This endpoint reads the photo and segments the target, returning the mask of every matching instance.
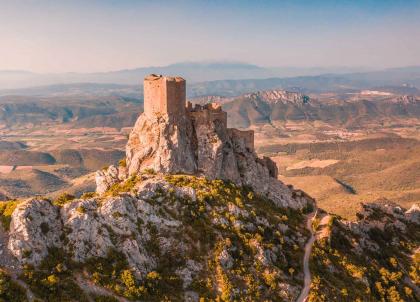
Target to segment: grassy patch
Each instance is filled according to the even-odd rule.
[[[70,202],[75,199],[75,196],[74,196],[70,194],[65,192],[66,193],[61,194],[58,198],[53,201],[53,204],[57,206],[61,206],[65,205],[65,204]]]
[[[120,183],[117,183],[112,186],[108,190],[105,194],[105,196],[118,196],[120,193],[131,192],[140,179],[139,180],[139,176],[135,175],[133,175],[125,181]]]
[[[12,201],[0,202],[0,221],[3,227],[7,232],[10,228],[11,216],[13,212],[16,208],[19,203],[19,201],[13,200]]]

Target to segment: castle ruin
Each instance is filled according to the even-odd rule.
[[[182,174],[193,175],[213,179],[219,179],[233,182],[238,185],[249,186],[258,194],[263,194],[279,204],[284,202],[284,197],[290,190],[277,180],[278,172],[276,164],[268,157],[258,157],[254,149],[254,132],[250,130],[245,131],[227,127],[227,114],[218,103],[211,103],[204,105],[194,105],[186,100],[186,81],[180,77],[170,77],[152,74],[144,78],[144,113],[139,116],[130,134],[126,147],[126,160],[125,165],[111,166],[105,171],[98,171],[96,177],[98,194],[103,194],[114,184],[136,174],[142,175],[147,171],[153,171],[157,173]]]
[[[227,113],[223,111],[221,105],[217,103],[210,103],[202,106],[197,103],[194,107],[191,102],[186,102],[186,81],[180,77],[172,77],[152,74],[144,78],[144,114],[149,117],[165,115],[174,120],[186,117],[190,118],[193,123],[218,123],[225,129],[235,141],[241,141],[249,151],[254,152],[254,131],[250,130],[244,131],[233,128],[227,128]]]

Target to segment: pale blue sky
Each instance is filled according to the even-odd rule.
[[[0,69],[27,70],[42,72],[88,72],[161,65],[184,61],[240,61],[265,66],[365,66],[377,68],[399,66],[420,65],[420,0],[392,1],[256,1],[181,1],[75,0],[71,1],[61,0],[0,0]]]

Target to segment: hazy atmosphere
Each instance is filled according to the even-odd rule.
[[[374,302],[420,302],[420,0],[327,0],[323,1],[201,0],[0,0],[0,302],[155,302],[159,301],[212,302],[324,302],[335,301]]]
[[[187,61],[228,61],[243,62],[264,66],[295,66],[302,67],[325,66],[341,66],[379,68],[414,65],[419,65],[420,41],[420,1],[127,1],[44,1],[38,0],[18,1],[0,0],[0,59],[0,70],[24,70],[43,73],[58,72],[91,72],[115,70],[145,66],[158,66]]]

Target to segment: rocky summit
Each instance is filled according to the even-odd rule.
[[[24,201],[12,200],[0,204],[0,301],[301,301],[416,301],[419,297],[419,207],[414,205],[408,212],[389,203],[383,205],[365,205],[356,222],[349,222],[316,208],[314,200],[304,192],[285,185],[277,179],[277,166],[268,158],[259,158],[254,151],[253,132],[227,128],[227,115],[217,103],[194,107],[185,100],[185,82],[182,78],[150,75],[144,81],[144,110],[130,134],[126,149],[126,158],[117,166],[111,166],[96,173],[97,192],[86,192],[80,199],[65,193],[54,200],[38,197]]]
[[[191,103],[187,103],[185,97],[185,83],[184,79],[151,75],[145,79],[144,103],[145,111],[139,118],[130,134],[128,143],[126,147],[126,161],[124,167],[109,167],[107,171],[99,171],[96,176],[97,192],[101,195],[114,184],[130,176],[149,170],[159,173],[178,173],[200,176],[210,179],[220,179],[232,182],[240,186],[250,186],[255,192],[265,195],[279,205],[295,208],[302,208],[306,206],[306,201],[292,198],[292,191],[277,179],[277,167],[269,157],[259,158],[254,151],[254,131],[243,131],[233,128],[227,128],[227,115],[218,103],[211,103],[203,106],[197,105],[193,108]]]

